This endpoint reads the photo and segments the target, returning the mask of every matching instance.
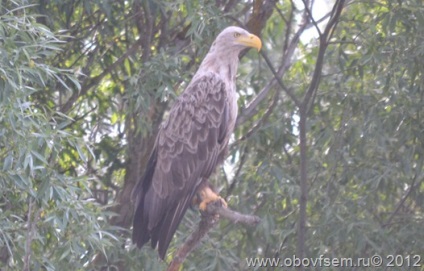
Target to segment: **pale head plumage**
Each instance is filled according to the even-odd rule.
[[[220,55],[221,54],[225,55],[229,54],[238,56],[241,50],[245,49],[247,47],[252,47],[256,48],[260,50],[262,45],[260,39],[256,36],[243,29],[235,26],[231,26],[226,28],[217,36],[210,49],[209,53]]]
[[[258,37],[239,27],[231,26],[224,29],[216,38],[214,42],[213,42],[209,51],[202,62],[197,73],[193,79],[195,79],[197,75],[202,75],[202,73],[209,71],[213,71],[221,74],[228,83],[234,81],[234,77],[238,66],[238,57],[241,51],[249,47],[255,48],[259,51],[262,45],[261,41]]]

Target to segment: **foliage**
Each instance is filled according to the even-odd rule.
[[[246,257],[292,257],[298,249],[301,190],[299,136],[300,106],[294,99],[301,100],[311,85],[321,46],[313,22],[305,16],[304,4],[312,1],[166,1],[72,1],[33,1],[34,6],[23,6],[27,1],[2,4],[0,27],[0,128],[0,177],[1,193],[0,260],[1,268],[22,269],[31,261],[30,270],[164,270],[167,264],[157,259],[156,252],[149,247],[138,250],[129,242],[132,211],[131,190],[142,173],[153,144],[158,125],[165,116],[168,106],[187,84],[216,34],[227,25],[241,24],[260,35],[264,45],[262,56],[252,51],[241,59],[238,78],[240,117],[226,164],[214,174],[213,181],[234,210],[260,216],[263,222],[256,228],[245,228],[222,220],[184,263],[184,270],[260,270],[247,266]],[[424,21],[422,0],[348,1],[326,50],[318,89],[306,118],[307,170],[306,227],[304,256],[309,257],[369,257],[375,254],[422,255],[424,244],[423,225],[424,83]],[[188,211],[171,245],[166,262],[170,261],[174,252],[197,226],[200,217],[194,208]],[[314,15],[322,32],[327,22]],[[273,68],[282,82],[274,81]],[[326,267],[317,270],[339,270]],[[252,107],[252,101],[260,101]]]
[[[35,18],[27,13],[26,7],[22,6],[11,10],[3,9],[0,18],[1,59],[0,68],[0,82],[2,90],[0,96],[0,141],[1,149],[0,158],[1,164],[0,182],[1,192],[0,226],[1,268],[31,270],[79,270],[90,261],[94,254],[112,244],[113,236],[106,230],[108,226],[103,223],[108,215],[102,207],[94,202],[88,186],[91,182],[82,167],[87,158],[85,143],[66,128],[72,122],[70,118],[56,110],[52,101],[44,101],[37,98],[37,92],[48,91],[57,87],[71,88],[79,85],[71,73],[46,64],[44,60],[54,57],[60,49],[61,40],[44,26],[35,22]],[[68,172],[67,163],[80,165],[77,172]],[[75,81],[75,86],[66,85],[65,81]]]

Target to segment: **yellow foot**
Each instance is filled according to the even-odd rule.
[[[209,187],[204,187],[200,192],[201,201],[199,205],[199,209],[202,211],[205,211],[209,203],[215,202],[219,200],[221,202],[222,206],[227,207],[227,204],[225,200],[223,199],[217,194]]]

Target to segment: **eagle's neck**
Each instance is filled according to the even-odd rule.
[[[201,70],[207,72],[213,72],[219,74],[223,81],[229,83],[228,88],[235,90],[235,82],[239,59],[238,58],[238,53],[236,54],[233,52],[230,53],[226,51],[218,53],[215,51],[210,51],[206,56],[199,68],[199,72]]]
[[[238,52],[234,50],[221,52],[213,51],[213,47],[210,52],[206,56],[201,64],[197,73],[195,77],[202,75],[206,73],[211,72],[218,74],[219,76],[226,85],[225,89],[229,92],[227,95],[227,100],[229,108],[228,131],[229,131],[225,145],[227,144],[230,136],[234,128],[237,117],[237,113],[238,109],[237,105],[236,82],[236,75],[239,61],[238,56]],[[193,82],[195,79],[193,77]]]

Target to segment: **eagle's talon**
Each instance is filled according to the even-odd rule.
[[[199,204],[199,208],[201,211],[205,211],[207,207],[207,202],[202,202]]]
[[[205,187],[200,193],[201,201],[199,205],[199,209],[202,211],[206,211],[208,203],[214,203],[219,201],[222,207],[223,206],[225,209],[228,205],[224,199],[214,192],[209,187]]]

